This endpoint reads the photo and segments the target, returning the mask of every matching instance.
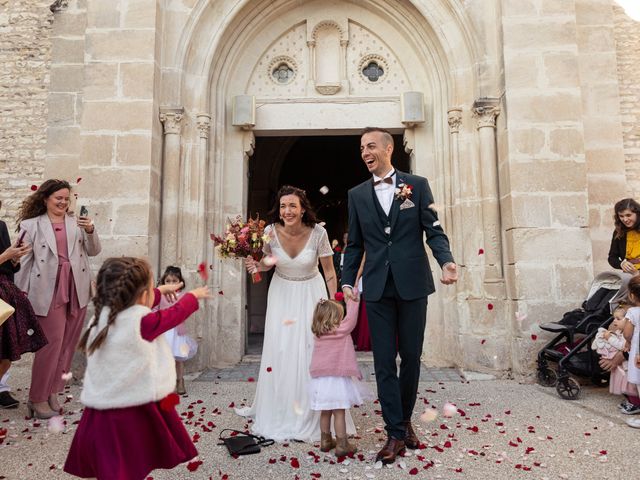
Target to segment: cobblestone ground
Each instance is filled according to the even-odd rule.
[[[394,479],[403,478],[448,479],[603,479],[637,479],[637,464],[632,460],[636,454],[639,432],[626,426],[616,407],[620,399],[594,387],[584,388],[580,399],[571,402],[560,399],[554,389],[504,380],[475,380],[484,377],[468,373],[462,378],[460,373],[451,369],[424,369],[414,421],[424,446],[421,450],[412,451],[388,468],[374,462],[375,454],[385,439],[378,403],[371,403],[351,410],[360,435],[354,440],[360,450],[353,458],[339,459],[319,451],[318,445],[293,442],[266,447],[260,454],[233,459],[218,443],[219,432],[225,428],[245,429],[251,426],[233,412],[233,407],[249,404],[255,391],[256,361],[233,367],[190,375],[187,383],[188,395],[183,397],[178,409],[200,453],[198,461],[166,471],[153,471],[149,477],[157,480],[184,479]],[[72,385],[65,396],[66,428],[63,433],[50,433],[45,421],[25,420],[30,361],[26,358],[12,366],[14,394],[22,403],[17,410],[0,410],[0,428],[8,430],[0,449],[0,478],[28,480],[72,478],[61,471],[82,408],[78,401],[79,385]],[[442,411],[446,402],[456,403],[457,411],[452,418],[444,418]],[[433,407],[438,417],[432,421],[420,421],[421,413]],[[365,372],[372,367],[362,356],[361,365]]]

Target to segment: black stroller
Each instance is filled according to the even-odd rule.
[[[540,329],[558,334],[538,353],[537,368],[537,378],[540,385],[551,387],[555,386],[558,393],[564,399],[577,399],[580,393],[580,383],[569,375],[571,374],[582,377],[589,377],[595,385],[607,386],[610,374],[599,366],[599,355],[591,349],[591,343],[599,327],[608,328],[613,319],[611,312],[626,298],[628,282],[631,276],[621,272],[612,271],[599,274],[594,278],[588,295],[581,308],[566,312],[559,322],[541,324]],[[557,371],[549,366],[549,362],[557,362]]]

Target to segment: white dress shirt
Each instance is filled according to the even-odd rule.
[[[393,184],[382,182],[374,186],[374,189],[379,202],[383,210],[388,217],[390,209],[393,202],[397,180],[393,178]],[[395,174],[395,169],[392,168],[383,178],[373,175],[374,182],[382,180],[386,178],[390,177]]]

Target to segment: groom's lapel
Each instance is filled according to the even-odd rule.
[[[392,232],[399,216],[400,209],[401,199],[397,199],[394,191],[394,198],[391,205],[389,216],[390,218],[391,230]],[[396,190],[399,185],[406,183],[405,173],[396,170]]]

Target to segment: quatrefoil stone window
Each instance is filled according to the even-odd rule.
[[[280,56],[275,58],[270,62],[269,71],[270,78],[279,85],[286,85],[292,82],[296,74],[296,64],[294,60],[288,57]]]
[[[359,70],[365,80],[370,83],[377,83],[386,76],[388,70],[388,66],[385,60],[379,55],[372,54],[365,57],[360,61]]]

